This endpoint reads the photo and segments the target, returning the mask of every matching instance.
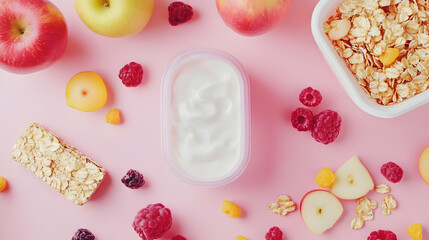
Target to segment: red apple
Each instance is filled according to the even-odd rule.
[[[262,34],[270,30],[275,27],[285,19],[289,9],[291,0],[216,0],[218,11],[220,15],[223,19],[226,25],[238,33],[248,36],[254,36]]]
[[[46,68],[62,57],[68,43],[67,26],[64,18],[60,11],[50,2],[46,0],[0,0],[0,68],[15,73],[31,73]]]

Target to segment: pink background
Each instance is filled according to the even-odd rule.
[[[174,224],[164,240],[175,234],[181,234],[190,239],[227,240],[243,234],[250,240],[262,240],[267,230],[275,224],[281,228],[287,239],[348,239],[363,240],[373,229],[390,229],[397,233],[399,239],[410,239],[406,229],[408,225],[419,222],[429,230],[428,208],[429,188],[419,176],[417,164],[420,153],[429,142],[428,126],[429,106],[424,106],[396,119],[380,119],[369,115],[357,108],[348,97],[325,62],[311,35],[310,17],[317,0],[296,0],[287,19],[277,28],[263,36],[251,38],[238,35],[224,25],[217,12],[214,0],[207,1],[189,0],[197,14],[191,22],[175,27],[169,25],[167,19],[167,6],[172,1],[156,0],[154,13],[148,27],[132,38],[112,39],[97,35],[86,28],[75,12],[72,1],[56,1],[66,18],[69,28],[69,45],[64,57],[49,69],[30,75],[13,75],[0,70],[0,174],[9,180],[9,188],[0,195],[0,239],[70,239],[77,228],[88,228],[100,239],[139,239],[130,225],[137,211],[151,203],[162,202],[173,211]],[[240,60],[250,75],[252,110],[252,156],[248,168],[238,180],[224,187],[212,189],[206,189],[186,184],[175,177],[162,158],[160,132],[160,86],[162,74],[169,61],[180,52],[195,47],[207,47],[220,49],[230,53]],[[271,213],[267,206],[281,194],[289,194],[297,203],[307,191],[317,188],[314,178],[319,169],[326,166],[335,169],[353,155],[358,155],[371,172],[376,183],[387,183],[379,171],[380,166],[387,161],[395,161],[404,168],[405,174],[402,183],[391,185],[393,196],[398,200],[398,209],[386,218],[379,207],[375,213],[375,220],[367,223],[363,229],[356,231],[350,229],[349,224],[354,217],[355,201],[342,201],[345,209],[343,216],[333,229],[319,237],[311,233],[302,222],[298,211],[284,217]],[[10,149],[30,122],[38,122],[101,164],[110,173],[91,201],[81,208],[73,204],[10,158]],[[337,141],[327,146],[315,142],[308,133],[300,133],[291,127],[289,116],[294,109],[301,106],[298,100],[299,91],[308,86],[316,87],[325,98],[315,112],[328,108],[338,111],[343,119],[343,128]],[[109,89],[109,99],[107,105],[97,112],[85,113],[67,107],[65,100],[65,86],[72,75],[85,70],[95,71],[103,77]],[[136,88],[125,88],[117,77],[120,68],[131,60],[141,63],[145,70],[145,83]],[[123,186],[120,179],[129,168],[137,169],[145,175],[147,183],[141,190],[131,190]],[[236,202],[243,209],[243,217],[233,220],[219,211],[224,198]],[[114,106],[122,110],[124,123],[118,126],[106,124],[104,120],[106,112]],[[372,192],[368,197],[378,200],[380,205],[383,196]]]

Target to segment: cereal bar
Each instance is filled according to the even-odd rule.
[[[37,176],[61,193],[68,199],[79,205],[85,204],[100,185],[106,173],[105,169],[96,164],[73,147],[61,140],[53,134],[34,122],[28,127],[24,133],[15,144],[12,151],[12,159],[22,164]]]

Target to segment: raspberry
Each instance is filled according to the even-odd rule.
[[[396,235],[392,232],[388,230],[379,230],[371,233],[367,240],[397,240],[397,239]]]
[[[127,87],[135,87],[139,85],[142,81],[143,77],[143,69],[141,65],[137,63],[133,62],[130,62],[130,63],[126,65],[120,70],[119,77],[122,81],[123,84]]]
[[[1,192],[6,188],[7,182],[5,178],[1,176],[0,177],[0,192]]]
[[[143,186],[145,183],[143,175],[137,171],[130,169],[126,174],[121,180],[122,183],[129,188],[133,189],[137,189]]]
[[[320,171],[316,176],[316,177],[315,181],[317,185],[323,188],[325,188],[329,187],[334,183],[336,178],[335,175],[329,168],[325,167],[320,170]]]
[[[174,236],[170,239],[173,240],[186,240],[186,238],[180,235],[175,235],[177,236]]]
[[[322,100],[322,96],[320,92],[317,90],[310,87],[306,88],[307,89],[302,90],[299,96],[299,99],[302,104],[309,107],[313,107],[318,105],[320,104]]]
[[[241,213],[241,211],[240,207],[235,204],[235,203],[225,200],[222,203],[221,209],[222,213],[224,213],[228,215],[232,218],[236,218],[240,217]]]
[[[403,171],[401,167],[396,164],[392,162],[389,162],[382,165],[381,170],[382,175],[389,181],[393,183],[397,183],[398,182],[402,179],[403,175]]]
[[[422,227],[420,223],[418,223],[408,226],[408,233],[411,237],[414,240],[422,240]]]
[[[276,226],[275,226],[271,228],[270,229],[267,233],[266,232],[265,239],[268,240],[282,240],[283,238],[282,239],[283,234],[281,230]]]
[[[172,223],[172,218],[170,209],[166,208],[163,204],[159,203],[155,204],[151,204],[144,208],[139,211],[136,216],[133,222],[133,228],[138,234],[142,240],[149,240],[158,239],[162,237],[171,227]]]
[[[313,121],[313,116],[312,111],[306,108],[297,108],[293,113],[292,111],[291,120],[292,126],[300,131],[307,131],[311,129]]]
[[[110,124],[115,124],[115,125],[120,123],[120,112],[117,108],[111,110],[107,113],[106,118],[106,122]]]
[[[87,229],[85,229],[81,228],[77,230],[72,239],[73,240],[94,240],[95,238],[95,236]]]
[[[193,17],[193,9],[191,6],[179,1],[177,1],[171,3],[168,8],[169,16],[169,23],[173,26],[175,26],[188,21]]]
[[[312,136],[316,141],[324,144],[328,144],[334,141],[338,136],[340,131],[341,125],[341,119],[340,115],[336,112],[331,110],[324,110],[314,117],[311,132]]]

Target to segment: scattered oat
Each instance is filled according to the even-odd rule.
[[[397,203],[395,199],[394,199],[392,195],[389,194],[388,193],[383,201],[382,206],[383,214],[387,216],[391,214],[391,210],[392,210],[396,209],[397,205]]]
[[[388,185],[384,184],[381,184],[377,185],[375,189],[377,193],[384,194],[389,193],[391,189],[390,188]]]
[[[364,226],[364,222],[367,221],[373,220],[374,216],[373,209],[374,211],[377,207],[377,202],[374,200],[370,200],[366,197],[362,197],[357,200],[357,207],[355,211],[358,216],[352,220],[351,224],[351,228],[355,230],[362,228]]]
[[[352,220],[351,225],[350,225],[353,230],[361,229],[362,228],[364,224],[364,219],[363,221],[362,217],[358,216],[359,217],[356,217]]]
[[[276,213],[282,216],[284,216],[291,212],[295,211],[296,209],[296,203],[291,200],[289,196],[285,195],[282,195],[277,198],[277,203],[271,203],[269,206],[270,211],[274,213]]]

